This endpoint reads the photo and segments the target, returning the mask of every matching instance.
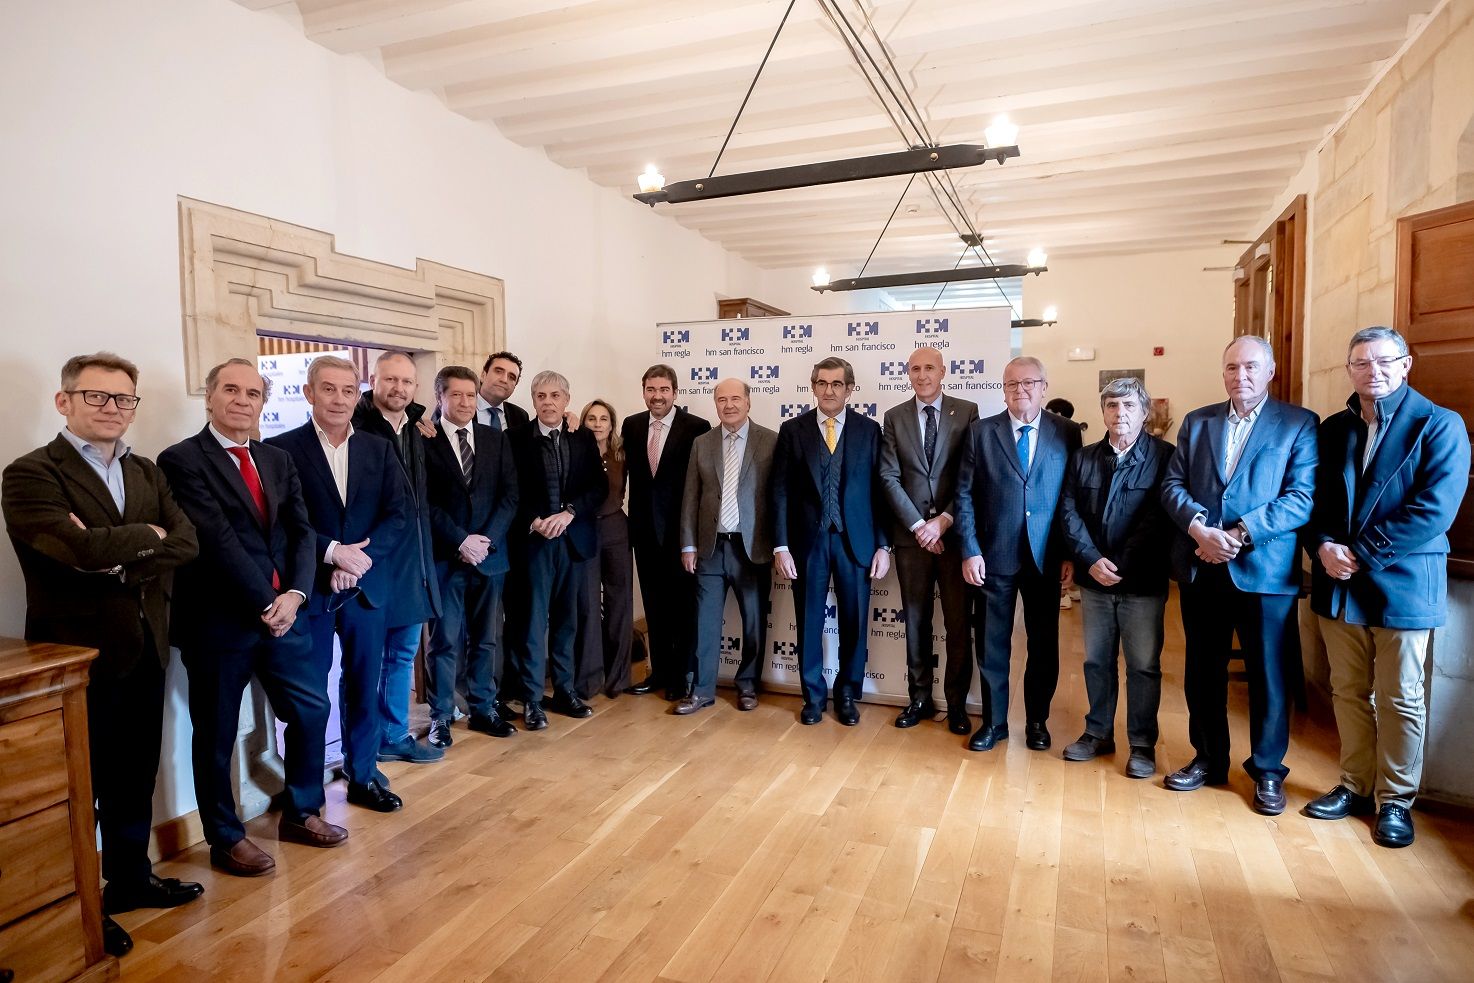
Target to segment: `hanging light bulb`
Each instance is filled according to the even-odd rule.
[[[641,193],[653,193],[661,191],[664,187],[664,177],[657,169],[655,163],[648,164],[644,172],[637,179]]]
[[[1056,306],[1052,305],[1045,308],[1043,314],[1043,320],[1046,322],[1056,322],[1058,318],[1058,310]]]
[[[815,287],[823,287],[829,285],[830,281],[830,276],[826,268],[820,267],[815,270],[811,278],[812,285]]]
[[[1011,122],[1008,116],[1006,114],[995,117],[990,125],[984,130],[986,146],[993,149],[1017,145],[1019,127]]]
[[[1026,260],[1026,265],[1035,269],[1041,269],[1046,267],[1048,255],[1046,251],[1041,247],[1034,247],[1028,254]]]

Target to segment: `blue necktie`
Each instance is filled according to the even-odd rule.
[[[500,415],[495,407],[488,407],[487,412],[487,423],[493,430],[500,431],[502,430]]]
[[[1016,448],[1021,469],[1025,473],[1029,471],[1030,432],[1033,428],[1029,425],[1024,425],[1020,427]]]

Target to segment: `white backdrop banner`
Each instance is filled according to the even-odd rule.
[[[327,355],[348,359],[352,353],[347,350],[337,351],[264,355],[258,356],[258,369],[271,385],[271,395],[263,410],[260,425],[262,439],[282,433],[300,426],[311,417],[311,408],[303,394],[307,379],[308,368],[314,359]]]
[[[673,365],[681,384],[681,404],[716,424],[712,390],[722,378],[746,380],[752,391],[752,419],[774,429],[813,406],[810,372],[814,363],[831,355],[847,359],[854,367],[857,385],[850,404],[855,411],[880,421],[886,410],[912,397],[905,364],[915,348],[930,346],[940,350],[947,372],[942,391],[977,403],[983,416],[1002,411],[1002,371],[1010,357],[1011,310],[1005,307],[925,312],[740,319],[658,324],[654,330],[653,361]],[[894,572],[871,586],[867,669],[863,697],[874,702],[904,704],[908,699],[903,609]],[[792,595],[787,582],[775,575],[762,673],[764,687],[798,693],[798,647]],[[740,621],[734,601],[729,598],[722,639],[722,679],[729,682],[739,662]],[[829,593],[825,630],[825,675],[832,681],[837,669],[838,634],[834,595]],[[938,606],[932,642],[934,667],[945,663],[945,636]],[[934,696],[942,703],[941,670],[934,669]],[[977,679],[969,703],[977,706]]]

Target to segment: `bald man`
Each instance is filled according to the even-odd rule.
[[[960,539],[955,527],[957,482],[967,430],[979,418],[976,403],[941,393],[946,370],[941,352],[925,346],[914,351],[906,364],[913,397],[885,412],[879,476],[891,511],[895,566],[902,596],[906,635],[909,701],[894,721],[897,728],[909,728],[935,715],[933,672],[936,661],[933,644],[934,599],[939,589],[947,638],[944,689],[949,727],[954,734],[965,735],[972,729],[964,706],[972,678],[966,588],[963,581]]]

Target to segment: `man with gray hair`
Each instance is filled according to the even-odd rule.
[[[1237,634],[1249,683],[1250,756],[1243,765],[1255,783],[1254,810],[1273,816],[1285,810],[1285,757],[1289,741],[1289,692],[1298,671],[1296,601],[1300,588],[1298,533],[1310,518],[1317,457],[1314,412],[1270,398],[1267,388],[1275,373],[1274,351],[1263,338],[1245,334],[1233,340],[1222,353],[1223,383],[1230,399],[1189,412],[1178,430],[1178,443],[1162,485],[1162,503],[1177,530],[1172,551],[1173,576],[1181,585],[1181,608],[1186,647],[1184,685],[1194,759],[1165,779],[1166,788],[1184,792],[1227,782],[1230,746],[1227,710],[1228,664],[1233,636]]]
[[[526,578],[526,610],[516,623],[521,629],[513,640],[526,728],[532,732],[549,726],[543,705],[547,675],[551,665],[554,695],[547,709],[576,719],[591,716],[593,711],[575,693],[574,653],[580,591],[585,575],[583,564],[598,556],[597,509],[609,493],[594,435],[585,428],[570,430],[564,417],[571,396],[568,380],[556,371],[541,371],[532,379],[531,388],[535,417],[525,424],[512,427],[507,436],[518,478],[517,514],[511,529],[512,566]]]
[[[1164,613],[1168,584],[1167,548],[1173,533],[1160,504],[1160,485],[1174,447],[1142,431],[1151,402],[1142,382],[1130,377],[1110,381],[1099,394],[1106,428],[1103,439],[1072,456],[1063,488],[1061,519],[1073,555],[1082,599],[1085,681],[1089,704],[1083,735],[1064,750],[1064,760],[1084,761],[1115,752],[1114,732],[1118,689],[1117,655],[1124,654],[1127,684],[1127,736],[1131,750],[1125,773],[1135,779],[1154,775]]]
[[[1378,810],[1372,839],[1383,847],[1404,847],[1415,838],[1410,810],[1420,785],[1425,728],[1424,667],[1430,631],[1445,622],[1447,536],[1468,485],[1471,446],[1460,415],[1434,404],[1406,382],[1412,361],[1405,339],[1389,327],[1358,330],[1349,343],[1347,371],[1354,390],[1345,409],[1326,419],[1318,431],[1320,465],[1307,542],[1313,563],[1311,600],[1326,645],[1341,754],[1341,782],[1305,807],[1305,815],[1328,821]]]

